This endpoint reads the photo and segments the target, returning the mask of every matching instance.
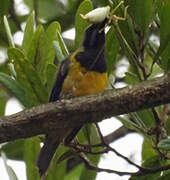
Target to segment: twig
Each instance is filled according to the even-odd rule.
[[[110,169],[101,168],[97,167],[90,162],[83,154],[80,154],[79,156],[83,161],[88,169],[97,171],[98,172],[102,172],[113,173],[117,174],[121,176],[126,175],[131,175],[134,173],[132,172],[122,172]]]
[[[161,113],[160,119],[163,124],[165,121],[165,116],[167,115],[168,111],[168,104],[167,104],[163,106],[162,115]]]
[[[97,129],[100,137],[103,144],[107,147],[108,151],[112,151],[113,152],[118,156],[125,160],[126,161],[130,164],[136,167],[142,171],[145,169],[143,168],[130,160],[129,159],[118,152],[116,150],[106,143],[100,129],[99,125],[96,123],[95,124]]]
[[[84,148],[80,148],[79,149],[78,144],[75,144],[71,143],[65,146],[72,148],[73,149],[75,149],[73,150],[77,153],[83,153],[81,152],[90,154],[94,155],[108,153],[109,149],[106,148],[103,150],[95,152],[88,148],[92,148],[92,146],[90,145],[84,146]]]
[[[170,169],[170,164],[168,165],[157,168],[153,168],[153,169],[141,167],[131,161],[126,157],[117,152],[116,150],[111,147],[106,143],[105,142],[104,138],[99,127],[97,123],[96,122],[96,127],[98,131],[100,138],[102,142],[101,144],[104,144],[106,147],[107,148],[103,150],[104,153],[108,151],[112,151],[117,154],[117,155],[125,160],[130,164],[138,168],[140,170],[136,172],[128,172],[124,171],[124,172],[113,170],[112,169],[100,168],[92,164],[91,162],[84,153],[79,152],[79,156],[83,161],[88,169],[98,171],[96,172],[101,172],[114,173],[120,176],[127,175],[136,176],[140,176],[148,174],[150,174]]]
[[[155,109],[156,108],[152,108],[152,112],[154,116],[156,124],[155,132],[156,134],[156,144],[158,144],[160,135],[161,134],[162,124],[161,119],[160,119],[158,114]]]
[[[98,171],[96,172],[101,172],[114,173],[120,176],[126,175],[137,176],[143,176],[143,175],[156,173],[162,171],[169,170],[170,168],[170,164],[168,164],[168,165],[157,168],[149,169],[150,168],[145,168],[141,171],[142,170],[135,172],[123,172],[110,169],[100,168],[93,165],[87,158],[87,157],[82,154],[79,155],[79,156],[83,161],[88,169]]]

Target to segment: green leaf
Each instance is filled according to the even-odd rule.
[[[162,47],[166,47],[166,46],[170,39],[170,12],[169,14],[170,8],[170,1],[168,0],[164,0],[164,2],[162,2],[162,6],[159,14],[160,20],[160,46]]]
[[[126,74],[125,78],[125,82],[129,84],[129,85],[133,85],[139,83],[139,79],[138,79],[137,75],[131,72],[127,72],[124,74]]]
[[[75,168],[71,170],[72,171],[67,174],[66,175],[64,179],[65,180],[79,180],[79,178],[84,167],[84,165],[82,164],[80,165],[79,165]]]
[[[62,51],[58,41],[53,41],[53,47],[56,53],[57,60],[60,62],[65,59],[65,57]]]
[[[45,33],[43,38],[41,39],[40,43],[40,47],[41,53],[40,51],[41,56],[41,60],[39,65],[38,66],[38,67],[40,74],[41,79],[43,79],[43,82],[46,82],[46,69],[48,64],[52,64],[54,63],[55,53],[53,46],[53,40],[58,41],[58,37],[57,32],[61,32],[61,28],[59,23],[58,22],[54,22],[50,24]]]
[[[64,179],[66,173],[66,169],[67,161],[63,161],[60,163],[56,163],[58,158],[65,152],[66,152],[67,149],[64,147],[60,146],[57,150],[55,157],[53,159],[52,163],[50,167],[47,175],[46,180],[54,180],[54,176],[55,178],[55,180],[60,180]]]
[[[86,125],[82,128],[82,132],[84,137],[90,145],[91,142],[91,137],[90,139],[91,134],[91,130],[93,125],[92,124],[88,124]]]
[[[146,126],[150,128],[153,127],[155,127],[155,119],[151,110],[152,109],[147,109],[143,110],[136,112],[139,117],[145,125]]]
[[[5,152],[5,153],[9,159],[16,160],[23,160],[23,156],[24,144],[24,140],[17,140],[15,141],[9,142],[2,146],[0,150],[1,151]]]
[[[24,160],[26,164],[27,178],[29,180],[34,180],[32,179],[40,180],[40,176],[39,175],[38,170],[35,165],[36,160],[39,152],[40,150],[40,142],[39,138],[37,138],[33,137],[35,138],[30,138],[24,141]]]
[[[26,58],[24,55],[19,49],[15,48],[11,48],[8,50],[8,54],[9,58],[14,60],[14,65],[16,70],[21,76],[21,78],[24,74],[26,78],[25,84],[26,81],[29,82],[30,85],[33,91],[33,93],[37,98],[39,103],[46,103],[48,100],[48,95],[47,91],[45,87],[42,83],[40,78],[38,74],[32,65]],[[30,93],[29,91],[28,93]],[[36,101],[35,103],[37,103]],[[21,84],[21,81],[20,82]]]
[[[34,10],[29,17],[27,21],[24,33],[24,39],[23,37],[22,47],[26,53],[27,54],[29,48],[31,43],[31,38],[33,34],[34,30],[34,17],[35,19],[34,14]]]
[[[59,31],[57,31],[58,39],[59,44],[63,54],[65,58],[68,57],[69,53],[69,52],[65,43],[64,42],[64,41]]]
[[[112,27],[111,27],[108,32],[106,36],[106,46],[105,44],[106,52],[107,66],[107,70],[108,74],[110,74],[115,66],[116,62],[117,62],[116,59],[118,53],[119,47],[119,43],[114,32],[114,28]]]
[[[9,180],[18,180],[18,179],[14,171],[11,166],[10,167],[7,163],[7,159],[5,153],[1,152],[1,154],[5,167],[9,177]]]
[[[116,119],[122,122],[122,124],[126,127],[130,129],[135,130],[137,131],[136,127],[141,128],[139,127],[138,126],[138,125],[128,117],[124,116],[125,117],[117,116]]]
[[[26,107],[30,107],[30,104],[25,96],[25,92],[23,90],[20,86],[18,82],[11,78],[10,76],[0,72],[0,83],[11,93]]]
[[[49,96],[50,96],[52,90],[55,83],[58,71],[58,66],[56,66],[52,64],[48,64],[47,69],[46,75],[47,77],[47,88]]]
[[[2,87],[0,83],[0,117],[5,115],[6,102],[7,102],[9,97],[8,97],[7,93],[3,87]]]
[[[14,41],[12,35],[9,25],[8,21],[6,16],[4,16],[4,22],[5,28],[7,35],[7,36],[9,43],[10,47],[15,47]]]
[[[154,179],[155,180],[169,180],[170,178],[170,172],[168,172],[168,173],[164,175]]]
[[[89,24],[83,19],[82,18],[80,15],[80,14],[84,14],[83,15],[87,13],[93,9],[93,6],[91,1],[89,0],[84,0],[80,5],[76,13],[75,24],[75,30],[76,34],[75,39],[75,48],[81,47],[80,46],[80,45],[82,38],[83,35],[85,30]]]
[[[156,61],[161,54],[162,56],[162,61],[161,59],[162,65],[162,67],[166,70],[168,70],[170,67],[170,62],[169,58],[170,54],[169,55],[170,47],[170,16],[170,12],[169,14],[170,8],[170,1],[168,0],[164,0],[163,2],[162,0],[162,5],[159,12],[160,24],[160,46],[157,52],[154,60]]]
[[[170,139],[163,139],[158,143],[158,147],[163,150],[170,151]]]
[[[58,36],[57,32],[61,32],[61,28],[59,23],[58,22],[54,22],[52,23],[51,23],[47,29],[46,34],[46,44],[47,48],[46,50],[48,51],[45,58],[46,58],[46,62],[44,63],[49,64],[51,63],[52,64],[54,60],[55,54],[53,47],[53,44],[52,44],[54,40],[58,41]]]
[[[77,155],[74,151],[70,150],[69,150],[65,152],[57,159],[57,163],[61,163],[61,162],[69,159]]]
[[[16,61],[15,60],[13,65],[12,63],[12,67],[15,66],[15,70],[17,71],[17,75],[15,75],[16,79],[16,80],[23,91],[25,95],[25,97],[29,103],[30,104],[25,105],[24,103],[24,106],[28,108],[28,107],[32,107],[40,104],[38,99],[31,85],[28,80],[26,75],[23,71],[23,70],[20,65],[18,59]],[[8,55],[10,60],[11,57],[13,59],[14,57],[13,52],[10,56],[10,52]],[[8,53],[10,50],[9,48]],[[23,104],[22,101],[21,103]]]
[[[41,58],[40,50],[41,46],[40,48],[40,41],[44,33],[44,30],[42,25],[39,25],[31,38],[30,45],[28,49],[27,57],[28,59],[34,67],[36,70],[37,68],[37,64],[39,64],[41,60],[42,56]]]
[[[161,56],[162,58],[161,57],[162,68],[166,71],[170,70],[170,43],[169,41]]]
[[[0,103],[1,101],[0,106],[0,117],[5,115],[6,103],[8,99],[7,100],[7,96],[6,98],[1,98],[0,96]],[[1,92],[0,95],[1,97]]]
[[[65,14],[65,9],[63,9],[63,3],[59,1],[53,0],[47,0],[49,1],[43,0],[41,0],[37,1],[37,3],[38,9],[37,7],[38,14],[38,18],[43,19],[47,21],[51,21],[50,20],[55,18],[55,20],[57,16]],[[29,7],[32,10],[34,10],[35,7],[34,2],[35,4],[34,0],[24,0],[24,4],[25,2]]]
[[[152,142],[149,138],[145,138],[143,143],[142,152],[142,160],[144,161],[148,159],[153,156],[157,155],[156,151],[154,150],[152,146]]]
[[[79,180],[88,180],[86,179],[95,180],[96,178],[97,172],[96,171],[92,171],[89,169],[87,169],[84,165],[84,169],[83,167]],[[93,162],[93,164],[97,165],[101,156],[99,155],[97,155],[93,156],[95,155],[91,155],[87,157]]]
[[[126,20],[122,21],[118,21],[118,24],[122,34],[131,48],[135,54],[137,54],[139,50],[138,47],[138,41],[136,33],[134,29],[134,24],[131,19],[129,15],[127,15]],[[121,8],[121,7],[115,12],[117,12],[118,10],[119,14],[120,17],[124,17],[124,14],[125,8]],[[125,3],[127,2],[126,0]]]
[[[128,12],[131,15],[132,19],[135,23],[141,32],[145,33],[149,27],[149,25],[152,19],[153,15],[154,5],[153,0],[149,0],[145,1],[141,0],[127,0],[126,2],[126,6],[127,4],[129,5]]]
[[[142,166],[150,168],[156,168],[160,166],[160,160],[159,162],[160,157],[158,156],[151,156],[149,159],[145,160],[143,164],[142,165]],[[160,176],[161,172],[157,172],[157,173],[150,174],[137,177],[138,176],[134,176],[129,179],[130,180],[152,180]]]

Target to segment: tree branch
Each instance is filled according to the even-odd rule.
[[[108,90],[102,93],[93,95],[76,98],[69,100],[64,100],[58,101],[54,103],[50,103],[31,108],[12,115],[0,118],[0,143],[13,140],[20,138],[25,138],[33,136],[40,134],[45,134],[51,131],[63,128],[70,128],[78,126],[82,124],[103,121],[101,120],[114,116],[127,113],[137,111],[146,108],[151,108],[160,105],[170,103],[170,73],[168,73],[161,77],[149,81],[145,81],[137,85],[127,87],[114,90]]]

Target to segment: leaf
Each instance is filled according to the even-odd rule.
[[[42,38],[44,31],[43,26],[41,25],[39,25],[31,38],[30,45],[28,48],[28,52],[27,55],[28,61],[30,61],[32,65],[33,65],[36,70],[37,68],[37,64],[39,64],[41,60],[42,56],[41,58],[40,50],[39,49],[41,48],[39,44],[40,44],[40,39]]]
[[[162,58],[161,57],[162,68],[166,71],[170,70],[170,43],[169,41],[161,56]]]
[[[46,69],[48,64],[52,64],[54,63],[55,53],[53,46],[53,42],[54,40],[58,41],[58,37],[57,32],[61,32],[61,28],[59,23],[58,22],[54,22],[50,24],[45,33],[43,38],[40,41],[40,48],[41,60],[37,68],[38,68],[40,73],[39,73],[41,78],[45,84],[46,80],[46,75],[45,77]]]
[[[159,161],[160,157],[158,156],[151,156],[149,159],[145,160],[143,164],[142,165],[142,166],[150,168],[156,168],[160,166],[160,162]],[[129,179],[130,180],[152,180],[160,176],[161,172],[157,172],[157,173],[150,174],[137,177],[138,176],[134,176]]]
[[[114,28],[112,27],[111,27],[108,32],[106,36],[106,43],[105,47],[106,51],[107,67],[107,71],[109,75],[112,71],[117,61],[116,60],[117,55],[118,53],[119,47],[119,43],[116,37],[114,32]]]
[[[46,103],[48,100],[48,95],[47,91],[45,87],[42,83],[40,78],[38,74],[34,68],[31,64],[26,58],[23,53],[19,49],[15,48],[10,48],[8,51],[8,55],[10,59],[14,59],[14,64],[16,71],[20,73],[21,76],[25,75],[27,83],[31,86],[33,93],[36,97],[37,98],[39,103]],[[36,101],[35,103],[37,103]],[[26,92],[26,89],[25,90]],[[31,97],[31,94],[30,95]]]
[[[10,167],[7,163],[7,159],[5,153],[1,152],[1,154],[5,167],[9,177],[9,180],[18,180],[18,179],[14,171],[11,166]]]
[[[152,141],[148,138],[145,137],[144,142],[143,140],[142,153],[142,160],[144,161],[148,159],[153,156],[156,156],[157,154],[153,148],[152,145]]]
[[[31,42],[31,38],[33,34],[34,30],[34,10],[29,17],[27,21],[24,33],[24,39],[23,37],[22,47],[26,53],[27,55],[28,51],[28,50],[30,46]]]
[[[9,159],[16,160],[23,160],[23,156],[24,144],[24,140],[17,140],[15,141],[9,142],[2,146],[0,150],[1,151],[5,152],[5,153]]]
[[[153,127],[155,127],[155,119],[151,110],[152,109],[147,109],[143,110],[136,112],[139,117],[145,125],[146,126],[150,128]],[[148,100],[149,102],[149,99]]]
[[[38,170],[35,165],[36,160],[39,152],[40,150],[40,142],[39,138],[35,137],[37,138],[33,137],[35,138],[30,138],[24,141],[24,160],[26,164],[27,178],[29,180],[34,180],[32,179],[40,180],[40,179],[39,175]]]
[[[11,78],[10,76],[0,72],[0,83],[12,94],[26,107],[30,107],[30,103],[29,102],[26,98],[25,96],[25,92],[23,90],[20,86],[18,82]]]
[[[38,8],[37,10],[38,12],[38,18],[43,19],[47,21],[51,21],[50,20],[62,15],[65,14],[65,9],[63,9],[63,5],[62,2],[54,0],[39,0],[37,4]],[[31,10],[34,10],[34,0],[24,0],[24,3],[28,5]]]
[[[62,51],[58,41],[53,41],[53,47],[56,53],[57,60],[60,62],[65,59],[65,57]]]
[[[170,178],[170,172],[168,172],[168,173],[159,177],[154,179],[155,180],[169,180]]]
[[[127,72],[124,74],[126,74],[125,78],[125,82],[129,84],[129,85],[133,85],[139,83],[139,79],[138,79],[137,75],[131,72]]]
[[[46,60],[46,64],[48,64],[53,63],[55,54],[52,44],[52,43],[55,39],[56,41],[58,40],[58,36],[57,32],[61,32],[61,28],[59,23],[58,22],[54,22],[52,23],[51,23],[47,29],[46,34],[46,44],[47,42],[46,46],[48,46],[48,50],[47,48],[48,51],[46,55],[47,55]]]
[[[50,96],[52,90],[55,83],[58,71],[58,66],[56,66],[52,64],[48,64],[46,73],[47,79],[47,88],[49,96]]]
[[[168,70],[170,67],[169,63],[170,63],[169,57],[170,55],[169,53],[170,49],[170,44],[169,46],[170,40],[170,12],[169,14],[170,8],[170,1],[168,0],[164,0],[163,2],[162,0],[162,5],[158,14],[160,19],[160,46],[155,56],[154,62],[155,61],[160,57],[158,56],[162,55],[162,61],[161,59],[162,65],[162,67],[166,70]]]
[[[162,139],[158,144],[158,148],[159,148],[166,151],[170,151],[170,139]]]
[[[145,33],[149,27],[149,25],[152,19],[154,10],[154,5],[153,0],[149,0],[145,1],[141,0],[127,0],[126,3],[126,5],[129,5],[128,9],[128,13],[131,15],[132,19],[135,23],[139,29],[144,35]]]
[[[8,97],[9,98],[7,93],[3,87],[3,85],[2,87],[0,83],[0,117],[5,115],[6,103],[8,101]]]
[[[67,149],[64,147],[60,146],[57,150],[55,157],[53,159],[52,163],[50,167],[47,175],[46,180],[54,180],[54,178],[55,176],[55,180],[60,180],[64,179],[64,178],[66,174],[66,169],[67,161],[63,161],[60,163],[56,163],[58,158],[65,152],[66,152]]]
[[[72,169],[70,173],[69,171],[68,175],[67,173],[64,179],[65,180],[79,180],[79,177],[84,167],[84,165],[82,164],[80,165],[79,165]]]
[[[63,54],[65,58],[68,57],[69,53],[69,52],[65,43],[64,42],[64,41],[59,31],[57,31],[58,39],[59,44]]]
[[[87,13],[93,9],[93,6],[91,1],[89,0],[84,0],[80,5],[76,13],[75,24],[75,34],[76,32],[75,41],[75,48],[76,48],[80,47],[80,43],[85,30],[89,24],[83,19],[82,18],[80,15],[80,14],[84,14],[83,15]]]
[[[131,48],[135,54],[138,54],[139,50],[138,47],[138,39],[134,29],[134,25],[130,17],[128,15],[125,21],[118,21],[119,27],[121,31],[122,34]],[[124,15],[124,8],[123,10],[121,9],[118,10],[121,11],[121,15],[119,15],[123,17]]]
[[[65,152],[57,159],[57,163],[61,163],[61,162],[69,159],[77,155],[74,151],[70,150],[69,150]]]
[[[86,140],[90,145],[91,141],[91,137],[90,139],[91,134],[91,130],[93,125],[92,124],[88,124],[86,125],[82,128],[82,132],[84,137],[85,140],[86,138]]]
[[[4,22],[5,28],[7,35],[7,36],[9,43],[10,47],[15,47],[14,41],[12,35],[9,25],[8,21],[6,16],[4,16]]]
[[[84,169],[83,167],[79,180],[88,180],[86,179],[95,180],[96,178],[97,172],[96,171],[92,171],[89,169],[87,169],[84,165]],[[101,155],[96,155],[94,156],[90,155],[90,158],[93,163],[93,164],[97,165],[99,161]]]

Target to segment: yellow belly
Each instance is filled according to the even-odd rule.
[[[107,88],[108,82],[108,78],[107,73],[100,73],[93,71],[88,71],[85,68],[81,67],[79,62],[75,61],[75,59],[72,59],[72,61],[69,66],[69,69],[68,74],[65,80],[63,85],[62,92],[64,94],[71,94],[74,96],[81,96],[98,93],[103,91]]]

